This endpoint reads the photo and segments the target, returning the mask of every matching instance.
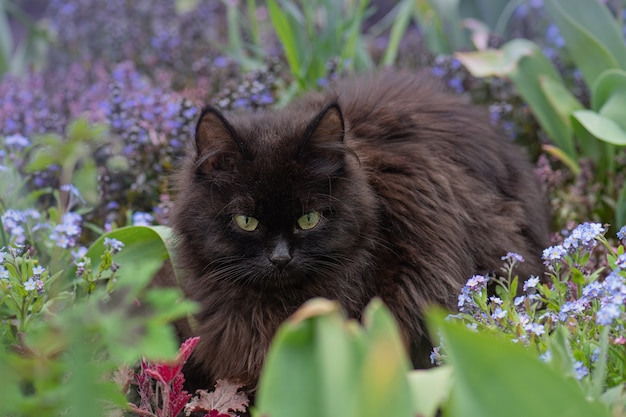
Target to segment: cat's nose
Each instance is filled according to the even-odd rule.
[[[277,267],[282,270],[291,260],[290,250],[289,245],[284,239],[280,239],[275,246],[272,252],[269,257],[270,261]]]

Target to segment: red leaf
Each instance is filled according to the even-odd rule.
[[[172,382],[177,375],[181,372],[183,366],[186,362],[199,341],[199,337],[194,337],[188,339],[182,344],[176,357],[173,362],[166,362],[148,363],[146,367],[142,370],[153,378],[166,385]]]

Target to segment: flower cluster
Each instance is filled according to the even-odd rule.
[[[543,257],[550,270],[545,280],[532,276],[520,284],[519,279],[514,273],[516,264],[523,262],[523,258],[513,252],[503,256],[504,266],[504,276],[489,276],[475,275],[469,279],[458,297],[458,313],[451,315],[447,319],[462,321],[469,329],[489,331],[504,335],[514,342],[523,344],[535,350],[543,361],[550,362],[553,355],[549,348],[552,335],[560,329],[567,329],[572,368],[571,374],[578,379],[586,378],[594,368],[602,351],[603,344],[623,348],[609,350],[607,361],[607,383],[613,385],[625,382],[621,366],[626,357],[626,352],[623,347],[626,343],[623,333],[626,322],[626,256],[623,245],[618,246],[616,253],[604,236],[607,228],[597,223],[583,223],[571,231],[561,244],[545,249]],[[585,262],[589,260],[589,252],[601,242],[608,253],[610,271],[602,277],[602,268],[584,273]],[[436,365],[445,360],[445,345],[436,348],[431,355],[431,361]],[[618,232],[618,238],[623,241],[625,237],[626,226]]]
[[[50,238],[57,246],[66,249],[76,247],[82,231],[81,227],[82,217],[80,214],[73,212],[68,212],[63,215],[59,224],[55,226],[50,236]]]
[[[16,244],[21,245],[25,243],[27,239],[27,229],[36,230],[44,226],[42,223],[34,224],[41,219],[41,214],[37,211],[33,209],[20,210],[8,209],[2,214],[1,218],[4,229],[9,236],[9,241],[13,242]]]

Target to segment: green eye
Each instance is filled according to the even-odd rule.
[[[245,231],[251,232],[255,230],[258,226],[259,222],[256,218],[245,215],[234,215],[233,218],[238,227]]]
[[[298,226],[303,230],[308,230],[312,229],[318,225],[321,219],[321,214],[317,211],[312,211],[300,217],[297,221]]]

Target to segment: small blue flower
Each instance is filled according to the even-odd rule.
[[[626,269],[626,254],[623,254],[619,256],[616,261],[616,266],[621,269]]]
[[[153,224],[154,218],[150,213],[142,212],[134,212],[132,216],[132,221],[133,225],[138,226],[149,226]]]
[[[529,279],[524,282],[523,289],[524,291],[528,291],[531,288],[536,288],[536,287],[540,280],[539,278],[535,276],[531,276]]]
[[[536,336],[540,336],[545,333],[545,329],[544,325],[536,323],[530,323],[524,326],[524,330],[525,330],[531,334],[535,334]]]
[[[440,352],[441,346],[436,346],[438,347],[434,347],[430,355],[430,358],[431,364],[437,365],[441,365],[442,361],[442,358]]]
[[[106,238],[104,240],[104,247],[109,250],[112,254],[114,254],[118,252],[124,247],[124,243],[116,239]]]
[[[617,232],[616,236],[617,234],[618,239],[622,240],[626,240],[626,226],[624,226]]]
[[[28,291],[30,291],[35,290],[36,286],[36,284],[35,280],[31,277],[24,283],[24,289]]]
[[[507,310],[502,310],[502,308],[500,307],[496,307],[496,308],[493,314],[492,313],[492,318],[497,319],[495,320],[500,320],[506,317],[507,313]]]
[[[600,308],[596,314],[596,321],[598,325],[608,326],[612,324],[614,320],[618,318],[621,314],[621,310],[619,306],[615,304],[610,303],[605,305]]]
[[[30,143],[29,139],[20,134],[12,134],[14,135],[7,136],[5,139],[5,144],[8,146],[14,146],[20,148],[24,148],[29,147]]]
[[[548,265],[561,261],[567,254],[567,250],[561,245],[555,245],[543,250],[542,258],[547,266]]]
[[[466,328],[472,331],[476,332],[478,327],[477,323],[467,323],[466,326]]]
[[[546,350],[544,353],[539,356],[539,358],[542,362],[547,363],[551,362],[552,360],[552,354],[550,350]]]
[[[526,297],[527,296],[522,295],[522,296],[515,297],[514,301],[514,305],[517,306],[519,306],[525,301]]]
[[[1,266],[0,267],[0,279],[7,280],[8,280],[9,276],[9,272],[5,267]]]
[[[580,380],[589,374],[589,370],[588,369],[583,362],[577,360],[574,364],[574,372],[576,379]]]
[[[516,253],[512,252],[508,252],[507,255],[501,257],[501,260],[506,261],[508,261],[512,263],[520,263],[524,262],[524,258],[520,255]]]
[[[600,352],[600,348],[596,348],[592,353],[590,359],[592,363],[596,363],[599,358]]]
[[[492,296],[488,299],[493,303],[497,305],[501,305],[503,304],[503,300],[496,296]]]
[[[605,290],[603,284],[597,281],[593,281],[585,286],[583,289],[583,296],[589,299],[597,299],[601,297],[605,294]]]
[[[43,273],[45,270],[45,268],[41,266],[35,266],[32,271],[33,275],[37,277],[40,277]]]

